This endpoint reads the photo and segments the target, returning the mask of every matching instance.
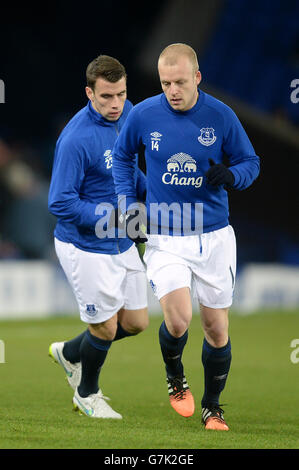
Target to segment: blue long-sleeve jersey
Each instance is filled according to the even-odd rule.
[[[132,245],[132,241],[127,238],[117,238],[117,232],[115,237],[99,237],[96,232],[96,223],[103,217],[107,217],[108,211],[103,210],[106,204],[117,207],[117,198],[112,173],[112,149],[120,131],[133,105],[130,101],[126,100],[121,117],[116,122],[109,121],[95,111],[90,102],[73,117],[65,127],[57,140],[51,181],[48,202],[49,211],[58,218],[54,234],[61,241],[72,243],[77,247],[86,251],[111,254],[116,254],[125,251]],[[146,187],[145,175],[135,166],[133,171],[134,187],[138,199],[142,200]]]
[[[136,152],[140,146],[144,144],[147,173],[147,195],[148,233],[163,233],[163,220],[157,219],[155,224],[152,219],[153,207],[162,207],[164,202],[168,208],[176,202],[182,210],[179,217],[182,217],[184,204],[191,203],[190,216],[190,226],[195,227],[195,202],[202,208],[202,222],[201,231],[208,232],[225,227],[229,222],[229,213],[227,192],[223,185],[215,188],[207,184],[205,174],[210,167],[209,158],[213,159],[216,163],[222,163],[226,154],[230,163],[230,170],[235,177],[234,188],[240,190],[247,188],[259,174],[259,160],[239,120],[231,108],[203,91],[199,90],[199,97],[196,104],[190,110],[182,112],[174,110],[169,104],[164,93],[145,100],[134,107],[124,125],[113,150],[113,176],[117,194],[126,197],[126,207],[136,201],[133,173]],[[170,227],[169,234],[187,235],[183,230],[175,233]]]

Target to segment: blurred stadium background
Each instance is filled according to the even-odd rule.
[[[55,144],[58,134],[73,114],[86,104],[85,88],[85,70],[88,63],[100,53],[115,56],[126,65],[128,76],[128,96],[134,104],[153,94],[161,93],[156,69],[157,57],[164,47],[173,42],[188,42],[197,52],[203,77],[202,88],[230,105],[240,118],[261,160],[261,174],[253,187],[243,192],[230,192],[231,222],[235,229],[238,245],[238,276],[234,309],[241,313],[278,309],[299,309],[299,198],[298,194],[299,156],[299,103],[291,101],[291,82],[299,77],[299,2],[295,0],[165,0],[146,2],[122,1],[90,3],[84,6],[67,0],[35,7],[34,13],[25,2],[19,7],[1,6],[0,51],[0,79],[5,83],[5,101],[0,107],[0,318],[21,318],[73,314],[77,309],[72,295],[57,262],[53,247],[53,232],[55,220],[47,211],[47,198]],[[160,309],[149,290],[151,314]]]

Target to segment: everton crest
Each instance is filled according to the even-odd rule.
[[[201,134],[200,135],[198,138],[199,142],[203,145],[208,146],[212,145],[216,140],[217,138],[215,134],[215,130],[212,128],[204,128],[200,129]]]
[[[97,310],[94,304],[86,304],[86,314],[91,317],[95,316],[97,314]]]

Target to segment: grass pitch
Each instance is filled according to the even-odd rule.
[[[202,332],[199,315],[194,315],[189,331],[189,338],[183,357],[185,372],[197,406],[195,414],[190,418],[179,417],[169,405],[163,364],[158,341],[158,330],[163,317],[151,315],[149,328],[139,336],[124,339],[113,344],[101,373],[100,382],[103,393],[111,397],[111,406],[123,415],[123,421],[100,420],[83,417],[72,411],[72,389],[67,385],[62,368],[51,361],[47,354],[50,342],[69,339],[83,331],[84,325],[76,318],[54,318],[49,320],[0,322],[0,338],[5,344],[5,363],[0,363],[0,449],[299,449],[298,411],[299,407],[299,364],[291,361],[291,341],[299,336],[299,312],[273,312],[242,317],[232,313],[230,319],[230,331],[233,359],[226,388],[221,397],[230,431],[226,432],[205,431],[200,421],[200,402],[203,391],[203,371],[201,361]]]

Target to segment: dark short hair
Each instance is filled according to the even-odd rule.
[[[112,83],[115,83],[125,76],[126,79],[126,71],[124,66],[116,59],[112,57],[105,55],[100,55],[87,65],[86,74],[87,86],[94,90],[95,85],[97,78],[102,78]]]

